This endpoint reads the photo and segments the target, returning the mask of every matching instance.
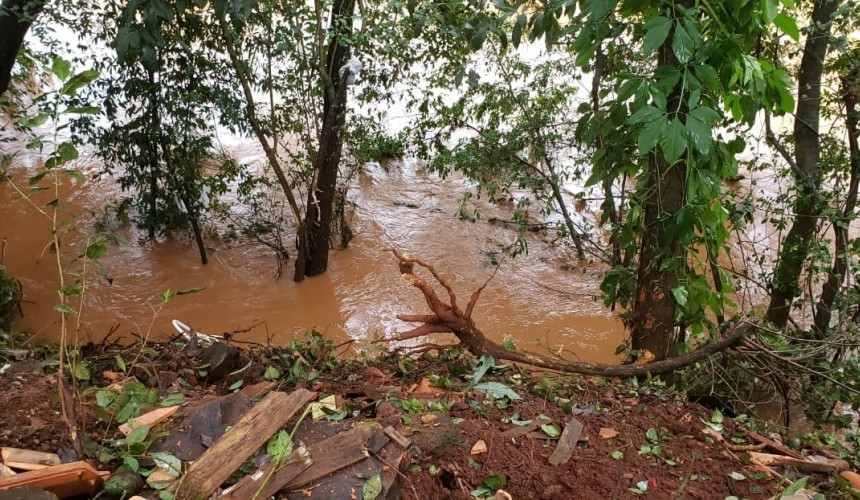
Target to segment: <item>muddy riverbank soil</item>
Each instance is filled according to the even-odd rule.
[[[473,492],[489,485],[489,497],[500,488],[515,498],[657,498],[769,498],[799,476],[794,470],[784,471],[785,479],[751,463],[739,446],[753,443],[742,426],[657,387],[645,388],[597,379],[563,377],[506,366],[487,369],[480,382],[502,385],[517,396],[502,397],[474,383],[476,373],[483,371],[481,361],[457,352],[446,352],[443,356],[408,359],[387,355],[378,358],[340,362],[330,355],[332,344],[317,342],[282,348],[240,349],[239,371],[210,384],[182,343],[164,344],[149,349],[133,366],[134,347],[94,346],[87,349],[91,380],[81,380],[77,410],[93,465],[114,471],[120,464],[119,457],[101,464],[97,458],[113,439],[122,438],[114,419],[105,420],[95,397],[99,390],[133,376],[156,391],[160,400],[182,394],[185,402],[175,417],[159,424],[159,433],[170,434],[187,411],[203,401],[244,391],[257,401],[273,390],[289,392],[301,387],[314,391],[319,399],[334,394],[338,406],[329,423],[343,429],[374,422],[383,428],[389,425],[418,445],[401,466],[399,494],[403,499],[470,498]],[[0,408],[4,409],[0,446],[66,453],[71,446],[60,412],[55,377],[39,373],[37,363],[16,363],[0,377]],[[583,425],[581,436],[568,461],[552,466],[549,461],[559,442],[559,432],[574,419]],[[297,440],[314,439],[307,426],[321,425],[308,418],[298,428]],[[718,427],[731,448],[713,440],[712,427]],[[117,362],[117,353],[127,361],[125,374]],[[144,490],[144,497],[157,498],[156,491]],[[295,426],[295,418],[284,427],[288,431]]]

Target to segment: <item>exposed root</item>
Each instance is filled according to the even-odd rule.
[[[406,332],[398,334],[393,338],[381,340],[387,342],[418,338],[434,333],[453,333],[470,352],[477,356],[490,355],[499,359],[523,363],[542,368],[571,373],[611,377],[626,377],[663,374],[688,366],[735,345],[755,326],[751,323],[741,320],[733,326],[722,339],[704,345],[685,355],[642,365],[615,365],[566,360],[559,357],[551,357],[523,351],[508,351],[498,344],[488,339],[472,320],[472,313],[481,293],[498,271],[498,266],[486,282],[473,293],[464,313],[457,305],[456,295],[452,287],[440,276],[432,265],[392,247],[385,247],[383,251],[390,251],[396,259],[403,279],[421,291],[432,314],[426,315],[411,314],[398,316],[402,321],[422,324]],[[423,268],[446,290],[450,303],[443,302],[429,282],[416,274],[415,266]],[[420,349],[436,344],[422,344],[416,348]]]

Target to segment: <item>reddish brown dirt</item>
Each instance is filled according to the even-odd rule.
[[[484,396],[478,393],[449,392],[441,395],[443,399],[462,401],[449,413],[452,418],[464,419],[456,425],[460,440],[443,457],[421,456],[414,458],[412,471],[403,471],[402,494],[406,499],[470,498],[470,493],[492,474],[504,474],[508,483],[502,488],[516,498],[668,498],[679,495],[688,498],[724,498],[731,495],[746,498],[768,498],[776,492],[777,484],[743,465],[742,457],[733,456],[718,444],[706,443],[703,431],[711,411],[659,392],[614,385],[598,386],[588,380],[572,379],[552,391],[552,396],[568,398],[575,409],[595,405],[598,411],[575,415],[584,425],[583,436],[589,439],[579,444],[568,464],[552,466],[547,463],[556,441],[534,437],[506,438],[501,434],[514,426],[501,420],[518,413],[520,419],[529,419],[541,414],[548,416],[560,430],[571,417],[559,405],[529,390],[538,378],[525,372],[519,374],[521,385],[514,388],[524,398],[503,409],[479,404]],[[3,410],[0,445],[52,451],[67,445],[65,426],[61,420],[54,378],[29,372],[0,376],[0,406]],[[311,385],[321,392],[343,394],[351,410],[360,409],[361,419],[377,417],[383,425],[392,424],[404,431],[405,422],[419,417],[389,403],[385,413],[375,414],[376,406],[362,393],[369,387],[392,385],[404,389],[431,373],[447,374],[450,364],[437,361],[410,366],[408,375],[397,378],[400,368],[393,360],[378,366],[392,381],[368,380],[373,373],[357,363],[322,372],[320,378]],[[652,428],[658,431],[662,448],[660,458],[639,452],[642,445],[647,443],[646,432]],[[233,379],[210,387],[189,386],[182,389],[190,400],[204,393],[224,393]],[[484,440],[489,451],[472,457],[470,450],[478,440]],[[259,381],[259,368],[245,372],[245,387]],[[630,489],[643,480],[650,484],[645,495],[635,495]],[[614,429],[618,436],[605,440],[599,436],[601,428]],[[474,402],[488,411],[478,413],[468,402]],[[731,479],[731,473],[742,473],[744,480]],[[623,452],[623,458],[612,459],[613,451]],[[462,385],[462,379],[448,373],[449,377]],[[496,378],[513,386],[511,379]]]

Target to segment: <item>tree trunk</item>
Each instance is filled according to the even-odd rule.
[[[644,198],[644,218],[645,228],[640,245],[639,266],[636,297],[633,302],[631,328],[632,346],[634,350],[648,351],[654,355],[654,360],[659,361],[675,356],[676,337],[674,327],[676,304],[672,291],[678,284],[678,270],[686,261],[677,236],[668,236],[664,221],[671,219],[682,208],[685,201],[686,163],[683,157],[670,165],[666,160],[661,149],[649,154],[649,175],[647,191]],[[679,62],[672,49],[672,33],[659,49],[657,66],[678,66]],[[666,109],[675,110],[677,118],[684,122],[686,105],[681,98],[680,82],[668,97]],[[678,260],[664,269],[660,268],[669,259]],[[677,2],[685,7],[691,7],[692,1]]]
[[[814,320],[815,335],[820,339],[824,338],[832,317],[832,308],[848,270],[848,257],[846,251],[849,240],[848,228],[853,218],[858,199],[858,187],[860,187],[860,145],[858,145],[858,115],[857,100],[860,95],[858,88],[860,84],[860,69],[857,69],[842,78],[843,100],[845,106],[846,126],[848,134],[850,169],[849,187],[845,203],[840,215],[833,220],[835,239],[834,260],[827,280],[823,286],[816,309]]]
[[[3,0],[0,6],[0,95],[4,94],[10,85],[12,69],[23,41],[29,28],[45,6],[47,0]]]
[[[335,194],[342,148],[342,133],[345,122],[347,107],[347,70],[341,74],[341,69],[349,60],[349,47],[341,40],[351,34],[355,4],[355,0],[337,0],[333,3],[329,31],[334,34],[327,51],[326,70],[329,78],[322,78],[325,86],[323,124],[320,136],[320,147],[314,166],[315,175],[309,190],[306,216],[302,226],[306,233],[307,252],[297,257],[306,259],[305,276],[313,276],[325,272],[327,268]]]
[[[793,301],[800,293],[799,279],[809,252],[810,243],[815,238],[819,219],[825,208],[816,198],[821,184],[819,126],[821,99],[821,84],[831,27],[831,18],[837,7],[839,0],[821,0],[815,2],[810,25],[811,29],[806,40],[798,78],[798,101],[794,124],[795,156],[798,169],[795,173],[797,196],[794,209],[796,216],[791,228],[783,241],[772,283],[771,299],[765,318],[779,329],[786,325]]]

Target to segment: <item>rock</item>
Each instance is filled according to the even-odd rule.
[[[488,450],[486,443],[482,440],[478,440],[471,449],[471,455],[477,455],[482,454],[487,452]]]
[[[58,498],[55,494],[42,489],[30,486],[25,486],[4,491],[0,491],[0,500],[58,500]]]
[[[104,486],[104,491],[108,498],[127,498],[135,495],[141,491],[144,485],[142,478],[138,474],[128,471],[124,471],[113,474],[106,482]]]
[[[201,354],[198,360],[198,364],[199,370],[205,370],[206,374],[204,379],[209,382],[215,382],[224,378],[231,372],[238,368],[240,355],[239,351],[237,348],[221,343],[214,343]]]
[[[205,450],[208,446],[223,435],[227,426],[235,424],[247,410],[252,407],[252,402],[245,394],[240,391],[229,395],[202,401],[188,408],[185,418],[173,428],[168,436],[154,445],[153,450],[167,452],[184,461],[196,460]]]
[[[376,412],[376,418],[385,418],[396,414],[398,410],[389,402],[382,402],[377,405]]]

